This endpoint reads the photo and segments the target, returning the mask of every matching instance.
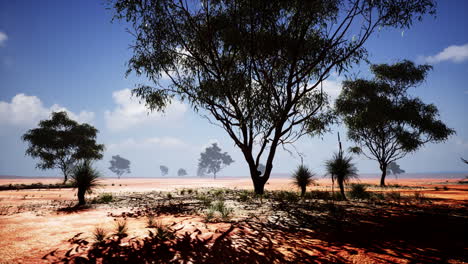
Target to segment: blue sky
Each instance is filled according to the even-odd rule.
[[[129,48],[133,38],[125,31],[126,26],[118,21],[111,23],[111,11],[105,9],[104,1],[83,0],[79,1],[22,1],[12,1],[0,0],[0,175],[45,176],[60,175],[57,170],[41,171],[35,169],[35,161],[24,155],[26,146],[20,139],[21,135],[55,110],[65,109],[78,121],[91,123],[100,130],[98,140],[107,145],[104,159],[95,164],[106,175],[113,176],[107,168],[112,155],[119,154],[132,162],[132,176],[160,176],[159,165],[164,164],[170,168],[170,175],[174,175],[180,167],[186,168],[190,175],[195,174],[197,161],[200,151],[211,142],[218,142],[224,150],[230,153],[235,163],[220,173],[224,175],[237,176],[247,175],[247,167],[240,152],[236,149],[228,136],[219,128],[210,124],[191,110],[189,106],[179,102],[174,103],[165,115],[157,114],[148,114],[144,107],[129,97],[129,90],[141,81],[132,76],[125,78],[126,62],[133,54]],[[446,142],[439,144],[429,144],[413,154],[408,155],[398,163],[408,172],[467,171],[466,165],[460,163],[460,157],[468,158],[468,123],[466,118],[468,95],[468,15],[468,1],[440,1],[436,18],[428,17],[408,30],[384,30],[374,35],[366,44],[372,63],[392,63],[405,58],[420,63],[431,63],[434,67],[423,85],[411,91],[413,95],[421,97],[424,102],[437,104],[443,121],[458,133]],[[320,138],[303,137],[295,146],[305,157],[304,162],[318,173],[323,173],[323,163],[336,149],[336,132],[346,135],[345,127],[337,126],[332,133]],[[276,158],[274,173],[290,173],[300,161],[299,156],[280,151]],[[356,157],[357,166],[361,173],[378,173],[377,164],[362,157]],[[324,84],[331,94],[339,93],[341,77],[333,76]],[[369,77],[368,65],[362,65],[354,70],[362,77]],[[344,140],[345,147],[352,144]]]

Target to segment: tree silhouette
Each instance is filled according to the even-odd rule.
[[[92,168],[90,161],[86,160],[77,165],[76,166],[71,176],[71,182],[74,187],[77,188],[77,196],[79,201],[79,205],[83,205],[86,204],[85,197],[85,193],[92,193],[95,188],[99,186],[99,182],[100,174],[96,170]]]
[[[388,164],[387,170],[387,174],[391,173],[391,174],[395,175],[405,173],[405,170],[401,169],[399,165],[395,162],[392,162]]]
[[[342,73],[366,57],[367,53],[363,45],[376,30],[387,27],[398,28],[408,28],[415,19],[421,19],[425,13],[435,14],[435,0],[390,1],[386,0],[288,1],[277,0],[261,1],[222,1],[206,0],[197,2],[161,0],[112,0],[111,4],[116,13],[115,18],[128,21],[132,26],[131,32],[136,38],[133,44],[133,56],[129,61],[128,74],[132,72],[146,76],[154,85],[141,85],[132,92],[144,101],[150,110],[163,111],[173,97],[188,101],[195,110],[203,109],[212,117],[210,121],[222,127],[241,151],[248,165],[256,193],[261,195],[272,171],[274,158],[278,146],[292,143],[305,134],[312,135],[323,132],[333,118],[327,111],[328,101],[321,84],[334,72]],[[261,159],[266,161],[264,174],[259,174],[257,168]],[[170,85],[161,85],[160,80],[164,77],[170,80]]]
[[[307,186],[308,186],[314,183],[315,181],[313,177],[315,176],[307,167],[301,164],[297,168],[292,175],[292,178],[295,185],[301,189],[301,197],[304,197],[306,190]]]
[[[212,173],[215,180],[217,174],[220,170],[234,162],[227,152],[222,153],[220,148],[218,147],[217,143],[213,143],[211,146],[206,148],[204,152],[201,152],[198,166],[200,171],[201,170],[208,174]]]
[[[384,187],[388,164],[402,158],[408,153],[415,151],[428,142],[442,142],[455,132],[438,119],[438,110],[434,104],[425,104],[418,98],[414,98],[408,95],[407,90],[420,84],[426,77],[427,73],[432,67],[428,65],[415,66],[412,62],[406,60],[392,65],[383,64],[372,65],[371,69],[375,76],[373,80],[366,80],[360,79],[344,82],[342,91],[336,102],[336,110],[343,118],[348,128],[348,137],[358,145],[352,149],[356,153],[361,153],[370,159],[376,160],[379,164],[382,172],[380,184]]]
[[[186,176],[187,175],[187,171],[185,169],[181,168],[180,168],[177,173],[179,177],[180,176]]]
[[[460,159],[466,164],[468,164],[468,160],[466,160],[462,158]]]
[[[29,143],[25,154],[38,159],[42,160],[35,166],[42,170],[56,168],[61,170],[64,177],[64,182],[66,182],[69,174],[76,163],[81,160],[97,160],[102,158],[102,153],[104,149],[104,145],[96,143],[96,135],[99,131],[92,126],[86,123],[80,124],[73,120],[69,119],[67,113],[63,112],[53,112],[51,119],[39,121],[39,127],[28,131],[22,136],[22,140]]]
[[[130,173],[130,161],[117,155],[116,156],[112,156],[112,158],[110,161],[111,166],[109,168],[111,171],[118,175],[118,179],[125,173]]]
[[[334,186],[335,181],[338,183],[342,197],[346,200],[345,192],[344,189],[344,185],[348,182],[353,178],[357,178],[357,169],[352,162],[352,156],[345,156],[342,149],[342,145],[340,140],[339,133],[338,135],[339,150],[338,153],[334,153],[333,158],[329,160],[325,163],[327,173],[329,174],[332,180]]]
[[[161,175],[164,176],[168,175],[169,171],[169,168],[167,166],[163,165],[160,166]]]

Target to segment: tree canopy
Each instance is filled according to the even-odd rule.
[[[366,58],[367,52],[363,45],[375,31],[386,27],[399,28],[409,28],[415,19],[421,20],[423,15],[436,13],[434,0],[414,0],[402,1],[380,0],[342,0],[296,1],[270,0],[266,1],[226,0],[181,1],[165,0],[112,0],[111,4],[116,13],[115,18],[128,21],[131,25],[130,31],[135,38],[132,57],[129,61],[128,74],[132,72],[146,76],[154,85],[140,85],[132,92],[144,101],[149,109],[163,111],[173,98],[188,101],[194,109],[225,130],[242,152],[249,167],[256,193],[263,193],[265,184],[270,176],[277,147],[292,143],[304,135],[322,133],[333,118],[327,110],[328,100],[321,83],[333,72],[343,73],[355,64]],[[258,173],[258,165],[263,161],[265,165],[264,173]],[[161,80],[169,80],[169,85]]]
[[[112,156],[112,158],[110,161],[111,166],[109,168],[111,171],[118,175],[119,180],[122,174],[123,175],[125,173],[130,173],[130,161],[117,155],[116,156]]]
[[[180,168],[177,173],[179,177],[180,176],[186,176],[187,175],[187,171],[185,169],[181,168]]]
[[[401,169],[399,165],[394,161],[394,162],[389,163],[387,169],[387,173],[392,173],[390,174],[396,175],[400,174],[405,173],[405,170]]]
[[[22,140],[29,144],[25,154],[35,158],[39,158],[40,160],[36,167],[43,170],[48,169],[57,168],[62,171],[64,178],[65,183],[71,170],[75,166],[76,162],[84,160],[98,160],[102,158],[102,153],[104,149],[104,145],[96,143],[96,137],[98,130],[92,126],[86,123],[80,124],[73,120],[69,119],[67,112],[52,112],[51,119],[43,120],[39,122],[39,127],[28,131],[22,136]]]
[[[212,173],[215,180],[217,174],[220,170],[234,162],[228,153],[226,152],[223,153],[217,144],[218,143],[213,143],[211,146],[206,148],[205,151],[200,154],[199,165],[198,163],[199,171],[209,174]]]
[[[169,168],[167,166],[163,165],[160,166],[161,175],[164,176],[168,175],[169,171]]]
[[[336,102],[336,111],[343,119],[348,128],[348,137],[357,144],[354,151],[378,162],[382,172],[381,185],[384,187],[388,164],[402,158],[407,154],[415,151],[428,142],[442,142],[455,132],[438,119],[439,115],[437,107],[432,104],[425,104],[418,97],[413,97],[408,94],[408,89],[419,85],[425,80],[427,73],[432,67],[428,65],[421,65],[417,66],[412,62],[406,60],[392,65],[383,64],[370,66],[375,77],[371,80],[358,79],[345,81],[343,85],[343,89]]]

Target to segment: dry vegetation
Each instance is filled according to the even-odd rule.
[[[29,263],[132,263],[189,263],[375,263],[441,262],[462,263],[466,260],[466,227],[467,213],[466,185],[427,185],[415,186],[410,183],[406,186],[394,185],[384,189],[372,184],[359,184],[350,186],[347,190],[348,201],[344,201],[338,193],[332,194],[328,185],[314,186],[302,199],[299,192],[285,191],[286,181],[272,181],[272,190],[261,196],[256,196],[251,190],[230,186],[233,181],[223,183],[230,188],[208,187],[165,189],[154,191],[115,191],[115,185],[109,184],[96,195],[90,198],[90,206],[76,208],[72,190],[34,190],[5,191],[0,193],[0,234],[3,239],[0,249],[5,261]],[[462,193],[461,199],[445,199],[437,197],[452,192]],[[63,196],[50,201],[50,192]],[[28,191],[28,196],[23,200],[19,197],[19,193]],[[41,201],[40,195],[49,197]],[[8,198],[17,194],[18,199]],[[128,182],[123,181],[123,189]]]

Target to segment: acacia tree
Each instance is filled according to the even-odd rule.
[[[426,13],[435,14],[435,0],[412,0],[404,1],[382,0],[339,0],[299,1],[207,0],[199,1],[175,0],[112,0],[112,7],[116,12],[115,18],[125,20],[132,25],[130,30],[135,39],[132,46],[134,54],[130,60],[128,72],[146,76],[154,85],[140,85],[132,92],[144,101],[150,110],[163,111],[173,97],[188,101],[195,110],[204,110],[201,114],[224,129],[241,151],[248,165],[256,193],[261,195],[272,171],[274,159],[278,146],[292,143],[305,134],[314,134],[323,131],[332,117],[326,112],[327,98],[320,84],[333,72],[342,73],[366,57],[367,53],[363,45],[377,29],[386,27],[406,28]],[[265,165],[264,173],[258,173],[257,168],[262,160]]]
[[[168,175],[169,171],[169,168],[167,166],[163,165],[160,166],[161,175],[164,176]]]
[[[187,171],[185,169],[181,168],[180,168],[177,173],[179,177],[180,176],[184,176],[187,175]]]
[[[35,158],[39,158],[40,160],[36,167],[43,170],[48,169],[57,168],[62,171],[64,178],[64,184],[67,180],[69,174],[78,161],[89,160],[97,160],[102,158],[102,153],[104,149],[104,145],[96,143],[96,135],[99,131],[92,126],[86,123],[80,124],[73,120],[69,119],[67,113],[63,111],[61,112],[53,112],[51,119],[39,121],[39,127],[28,131],[22,136],[22,140],[29,143],[25,154]]]
[[[110,170],[116,174],[117,174],[118,178],[118,179],[125,173],[130,173],[130,161],[117,155],[116,156],[112,156],[112,158],[110,161],[111,166],[109,167],[109,171]]]
[[[358,145],[352,149],[357,153],[361,153],[368,158],[377,161],[382,172],[380,184],[384,187],[388,164],[402,158],[407,154],[415,151],[428,142],[442,142],[455,132],[438,119],[438,110],[434,104],[424,104],[419,98],[410,96],[407,92],[409,88],[417,86],[424,80],[431,66],[427,65],[416,66],[411,61],[404,61],[391,65],[383,64],[370,66],[375,76],[372,80],[359,79],[352,81],[344,81],[343,89],[336,102],[336,111],[343,119],[348,128],[348,137]]]
[[[395,175],[405,173],[405,170],[401,169],[399,165],[395,162],[390,162],[388,165],[387,170],[387,174],[391,173],[391,174]]]
[[[218,143],[213,143],[211,146],[206,148],[205,151],[200,154],[199,165],[198,163],[199,170],[209,174],[212,173],[215,180],[217,174],[220,170],[234,162],[228,153],[226,152],[223,153],[217,144]]]

